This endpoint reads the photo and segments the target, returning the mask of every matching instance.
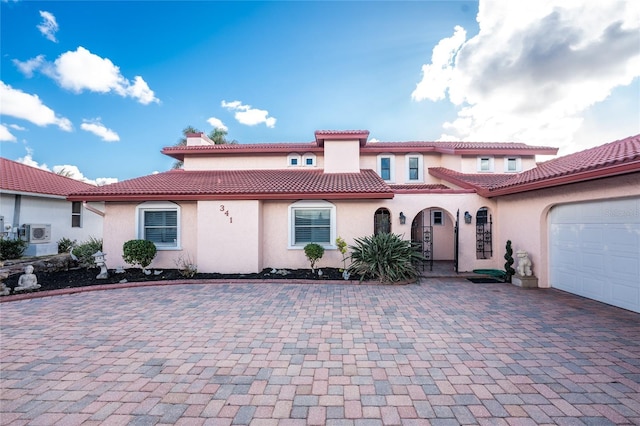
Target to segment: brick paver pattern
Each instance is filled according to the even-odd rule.
[[[0,355],[1,369],[0,422],[4,425],[158,425],[162,424],[209,425],[451,425],[470,424],[505,425],[640,425],[640,315],[554,290],[524,290],[508,284],[474,284],[462,279],[424,279],[418,284],[399,286],[274,283],[246,284],[215,283],[118,289],[3,303],[0,307]]]

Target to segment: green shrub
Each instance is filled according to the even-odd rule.
[[[29,243],[21,239],[5,239],[4,237],[0,237],[0,260],[17,259],[21,258]]]
[[[81,243],[74,247],[72,251],[72,255],[76,257],[78,263],[81,267],[90,268],[95,267],[95,258],[91,256],[97,252],[102,250],[102,239],[97,238],[93,237],[89,237],[89,239]]]
[[[72,248],[76,246],[77,241],[75,240],[71,240],[67,238],[62,238],[57,242],[58,246],[58,253],[68,253]]]
[[[310,261],[311,269],[315,271],[315,264],[318,260],[322,258],[324,254],[324,248],[320,245],[316,243],[309,243],[304,247],[304,251],[307,258]]]
[[[352,263],[349,268],[349,272],[360,275],[363,279],[368,278],[376,279],[383,283],[393,283],[414,279],[419,275],[415,262],[424,260],[423,256],[418,252],[414,244],[409,241],[402,239],[400,235],[389,233],[382,233],[375,235],[355,239],[355,245],[350,246]]]
[[[152,262],[156,255],[157,251],[155,244],[153,242],[146,240],[129,240],[123,244],[123,261],[132,265],[140,265],[144,270]]]

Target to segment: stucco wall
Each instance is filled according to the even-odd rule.
[[[102,238],[103,234],[103,220],[101,216],[82,207],[81,227],[71,227],[72,203],[62,198],[41,197],[22,195],[20,203],[20,216],[17,225],[30,224],[51,224],[51,242],[55,243],[64,238],[75,240],[79,243],[87,240],[91,237]],[[16,196],[12,194],[0,194],[0,215],[4,216],[4,225],[14,225],[14,209]],[[104,211],[104,203],[98,202],[88,204],[99,211]]]
[[[499,200],[500,219],[497,223],[501,244],[500,250],[504,253],[503,246],[507,239],[511,239],[514,251],[521,249],[528,251],[532,260],[534,274],[539,278],[539,287],[549,287],[549,247],[548,234],[549,230],[548,215],[551,208],[555,205],[574,202],[594,200],[602,200],[640,195],[640,173],[597,180],[502,197]]]
[[[254,200],[215,200],[211,201],[199,201],[197,211],[198,244],[197,259],[198,269],[203,272],[246,273],[258,272],[263,269],[262,264],[262,205],[260,201]]]
[[[324,144],[325,168],[325,173],[356,173],[360,171],[360,163],[359,159],[360,155],[359,141],[331,141],[327,140]]]
[[[139,203],[107,203],[105,210],[103,250],[107,255],[106,260],[107,266],[111,269],[120,266],[129,267],[122,258],[122,245],[127,241],[138,238],[136,226],[136,207]],[[180,249],[158,250],[157,254],[150,267],[160,269],[177,268],[176,261],[189,257],[193,260],[197,259],[197,210],[195,202],[180,202],[180,209]]]
[[[185,158],[184,167],[185,170],[254,170],[285,169],[290,168],[287,159],[287,153],[282,154],[245,156],[203,157]],[[312,167],[304,166],[306,168],[322,168],[324,165],[324,158],[322,153],[313,153],[316,158],[316,165]],[[291,153],[296,153],[302,155],[307,153],[303,151],[291,151]],[[304,167],[301,164],[300,168]]]

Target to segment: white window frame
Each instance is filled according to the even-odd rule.
[[[305,210],[314,210],[325,209],[330,211],[330,234],[328,242],[315,242],[326,249],[337,249],[335,242],[337,234],[336,231],[336,206],[329,202],[322,200],[302,200],[289,205],[288,210],[288,249],[304,249],[304,246],[310,242],[295,243],[295,212],[300,209]]]
[[[312,153],[305,153],[302,157],[302,163],[301,165],[305,167],[315,167],[316,165],[316,155]],[[308,160],[311,160],[311,164],[307,164]]]
[[[477,168],[478,172],[494,172],[494,157],[492,156],[481,156],[477,158]],[[482,168],[483,160],[488,160],[488,169],[484,169]]]
[[[444,226],[445,224],[445,216],[444,211],[440,210],[432,210],[431,213],[431,225],[434,226]],[[436,213],[440,213],[440,219],[441,219],[440,223],[436,223]]]
[[[507,173],[516,173],[521,171],[522,169],[521,159],[522,158],[513,156],[511,157],[505,157],[504,160],[504,171]],[[509,166],[509,162],[513,160],[514,162],[515,160],[515,169],[510,171]]]
[[[302,158],[300,154],[294,153],[290,153],[287,157],[287,163],[288,167],[299,167],[301,164]],[[297,164],[292,164],[294,159],[295,160]]]
[[[83,210],[84,210],[82,202],[72,202],[71,205],[71,227],[74,228],[82,228],[83,226]],[[78,226],[74,226],[73,220],[75,217],[79,217],[79,221]],[[79,207],[79,212],[74,212],[73,209],[74,205],[78,205]],[[5,230],[1,230],[0,232],[2,232]]]
[[[395,181],[395,155],[389,154],[379,154],[377,157],[377,173],[385,182],[392,183]],[[390,173],[389,179],[384,179],[382,176],[382,158],[389,158],[390,168]]]
[[[423,156],[420,154],[409,154],[405,156],[405,164],[406,182],[421,182],[424,180],[423,169],[424,169],[423,164]],[[410,179],[410,161],[413,157],[418,159],[418,175],[417,179]]]
[[[144,212],[149,211],[177,211],[177,221],[176,240],[175,244],[160,244],[155,243],[157,250],[181,250],[181,210],[180,205],[172,202],[158,201],[153,201],[151,202],[145,202],[136,206],[136,222],[135,220],[136,234],[138,239],[144,239]]]

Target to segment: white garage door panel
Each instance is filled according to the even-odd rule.
[[[640,198],[579,203],[558,206],[553,208],[550,215],[550,283],[553,287],[640,313]]]

